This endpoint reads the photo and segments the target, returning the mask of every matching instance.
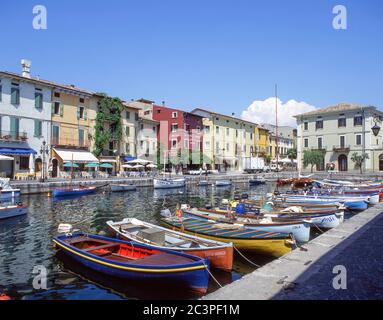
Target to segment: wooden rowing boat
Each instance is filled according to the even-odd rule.
[[[182,285],[200,293],[207,292],[209,273],[209,260],[187,254],[164,249],[157,248],[147,245],[99,236],[80,233],[71,235],[62,235],[55,237],[53,241],[58,249],[78,262],[87,267],[106,275],[119,278],[137,280],[150,283],[152,286],[170,282],[178,285]]]
[[[261,254],[279,257],[291,251],[296,246],[294,237],[290,234],[261,231],[240,226],[235,225],[231,226],[210,221],[203,221],[198,219],[188,218],[169,217],[162,219],[162,223],[168,227],[177,230],[182,230],[187,233],[199,236],[205,238],[217,241],[232,243],[239,249],[253,251]]]
[[[106,223],[111,230],[121,238],[131,240],[145,244],[149,244],[158,248],[169,249],[190,254],[204,258],[210,258],[211,267],[231,272],[233,264],[233,247],[231,243],[227,243],[210,240],[186,234],[155,225],[133,218],[126,218],[119,222],[107,221]]]
[[[0,207],[0,220],[10,218],[27,214],[28,211],[28,207],[24,205],[20,204],[16,204],[18,205],[14,205],[4,206]]]
[[[65,188],[55,189],[53,191],[53,196],[56,197],[76,196],[79,195],[85,195],[93,193],[95,193],[97,189],[95,188],[97,187],[73,187],[69,188]]]
[[[210,210],[209,212],[204,210],[202,211],[195,209],[184,209],[183,212],[186,217],[196,218],[203,220],[211,220],[222,223],[234,224],[238,224],[248,228],[255,229],[260,231],[288,233],[292,233],[296,241],[301,243],[309,241],[310,235],[310,225],[302,220],[302,219],[295,221],[292,220],[284,222],[278,222],[268,218],[260,217],[253,216],[252,218],[247,217],[243,217],[240,215],[235,215],[233,219],[227,218],[225,213]]]

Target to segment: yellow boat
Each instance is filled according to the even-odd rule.
[[[293,235],[284,233],[260,231],[255,229],[252,229],[241,226],[235,225],[222,224],[210,221],[205,221],[191,218],[173,217],[163,218],[162,223],[166,226],[174,230],[178,230],[190,234],[217,241],[232,243],[237,249],[241,250],[252,251],[260,254],[269,255],[276,257],[280,257],[294,249],[296,245]]]

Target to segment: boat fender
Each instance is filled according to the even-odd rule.
[[[190,208],[188,204],[181,204],[181,210],[186,210]]]
[[[59,225],[57,231],[59,233],[63,233],[68,234],[72,231],[73,227],[71,224],[62,223],[60,224]]]
[[[229,200],[227,199],[222,199],[222,202],[220,202],[224,205],[225,205],[229,204]]]
[[[241,197],[243,199],[248,199],[249,197],[250,196],[246,193],[244,194],[242,194]]]

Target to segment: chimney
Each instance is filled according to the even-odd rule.
[[[31,62],[31,61],[24,59],[21,60],[22,70],[22,76],[27,78],[31,78],[30,72]]]
[[[162,101],[162,106],[165,107],[165,101]]]

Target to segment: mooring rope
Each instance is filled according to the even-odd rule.
[[[233,247],[246,261],[258,268],[262,267],[259,265],[258,265],[249,259],[240,252],[238,248],[235,248],[237,247],[233,245]]]
[[[207,265],[203,262],[204,265],[209,274],[213,280],[217,283],[220,288],[224,287],[220,284],[220,283],[214,276],[210,271]]]

